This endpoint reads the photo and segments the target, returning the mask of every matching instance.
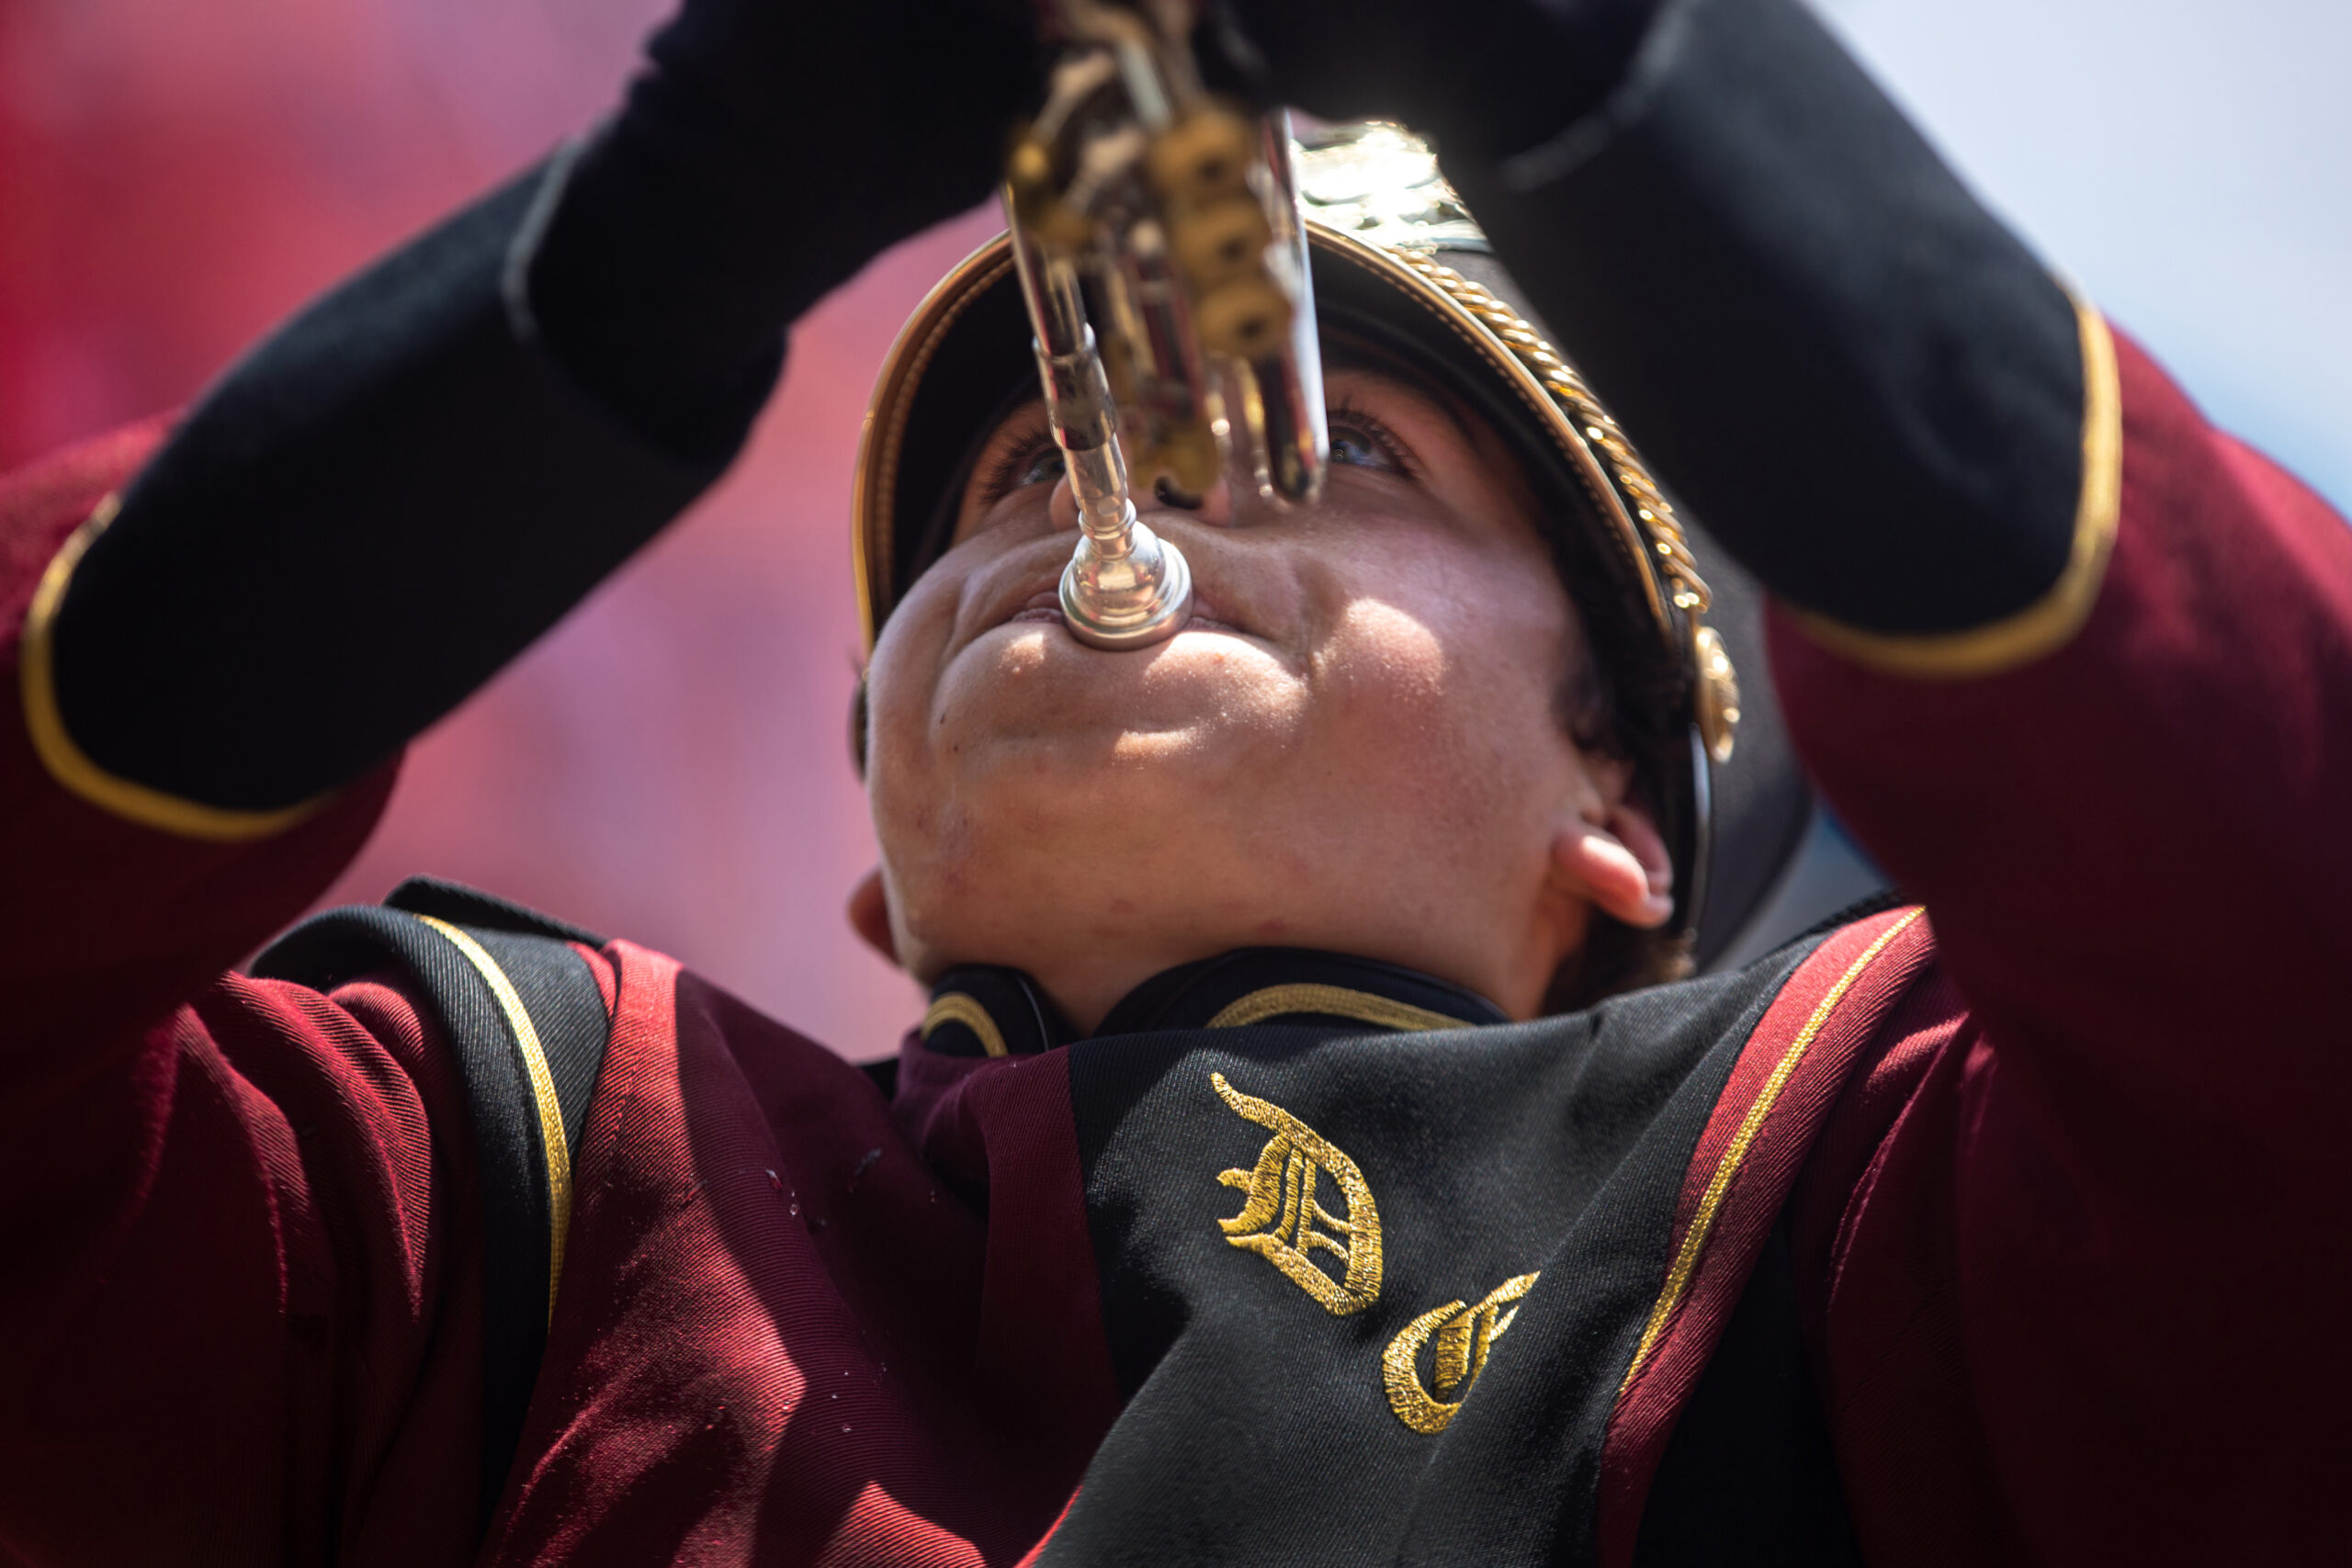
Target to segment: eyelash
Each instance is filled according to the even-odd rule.
[[[1385,423],[1347,397],[1329,408],[1328,414],[1332,423],[1346,422],[1365,436],[1396,468],[1400,477],[1418,479],[1420,469],[1406,445]]]
[[[1041,430],[1010,446],[989,465],[981,490],[981,505],[992,505],[1017,488],[1016,479],[1053,444],[1049,430]]]
[[[1329,418],[1336,423],[1343,421],[1364,437],[1407,479],[1419,479],[1419,468],[1406,446],[1385,423],[1347,397],[1327,410]],[[982,485],[982,505],[992,505],[1017,488],[1016,480],[1052,444],[1050,433],[1042,431],[1007,448],[990,465]]]

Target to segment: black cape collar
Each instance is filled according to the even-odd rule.
[[[1164,971],[1135,988],[1105,1016],[1096,1037],[1172,1030],[1283,1023],[1413,1031],[1503,1022],[1506,1016],[1488,1000],[1459,987],[1398,965],[1306,949],[1247,948]],[[1026,1055],[1070,1043],[1078,1035],[1044,991],[1019,970],[978,965],[955,968],[940,977],[919,1033],[934,1054],[962,1056]]]

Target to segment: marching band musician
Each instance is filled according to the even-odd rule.
[[[334,877],[381,811],[402,746],[562,615],[725,469],[779,370],[786,324],[885,245],[984,198],[1038,80],[1025,29],[952,0],[686,0],[614,119],[316,303],[233,368],[188,415],[69,451],[0,489],[15,720],[4,726],[6,992],[1,1541],[24,1562],[1887,1562],[2291,1561],[2333,1554],[2352,1363],[2335,1322],[2352,1251],[2337,1190],[2352,1094],[2336,968],[2352,941],[2341,696],[2352,688],[2352,535],[2310,491],[2226,434],[1987,215],[1796,0],[1236,0],[1211,28],[1232,72],[1321,116],[1390,115],[1436,137],[1451,187],[1400,131],[1340,136],[1304,154],[1333,466],[1313,505],[1266,501],[1245,471],[1145,510],[1193,563],[1194,618],[1156,649],[1104,652],[1066,634],[1051,596],[1075,526],[1001,243],[942,282],[886,365],[860,468],[855,541],[872,648],[859,735],[883,862],[852,916],[933,995],[888,1066],[863,1072],[647,950],[443,884],[305,922],[232,971]],[[1748,841],[1719,813],[1744,709],[1751,757],[1777,711],[1826,796],[1906,895],[1695,978]],[[1776,703],[1743,630],[1736,560],[1764,591]]]

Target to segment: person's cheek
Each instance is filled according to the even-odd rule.
[[[869,671],[869,738],[866,782],[869,809],[886,869],[903,865],[922,828],[918,814],[909,810],[923,797],[928,781],[922,748],[913,740],[921,729],[920,716],[910,711],[909,688],[897,663],[878,654]]]
[[[885,626],[868,667],[868,724],[867,784],[870,808],[886,863],[901,859],[926,829],[927,803],[936,795],[941,783],[931,734],[931,716],[959,592],[956,572],[934,570],[917,581]]]
[[[1447,710],[1449,656],[1442,636],[1410,607],[1367,595],[1348,603],[1333,623],[1317,682],[1317,713],[1310,730],[1317,754],[1306,776],[1329,795],[1329,829],[1346,829],[1348,839],[1384,843],[1408,853],[1456,809],[1449,778],[1460,756],[1460,739]]]
[[[1342,705],[1406,715],[1433,703],[1444,691],[1448,658],[1442,637],[1416,608],[1372,596],[1359,596],[1346,603],[1338,616],[1326,651],[1326,682],[1329,694]]]

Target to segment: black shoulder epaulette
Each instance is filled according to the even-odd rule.
[[[571,1163],[608,1043],[611,1023],[596,976],[572,942],[602,947],[604,938],[456,884],[414,877],[396,889],[382,907],[353,906],[325,911],[294,927],[254,960],[251,974],[326,990],[366,975],[397,973],[415,982],[450,1046],[467,1097],[481,1196],[484,1276],[481,1523],[486,1527],[503,1489],[534,1387],[560,1277],[572,1195]]]

